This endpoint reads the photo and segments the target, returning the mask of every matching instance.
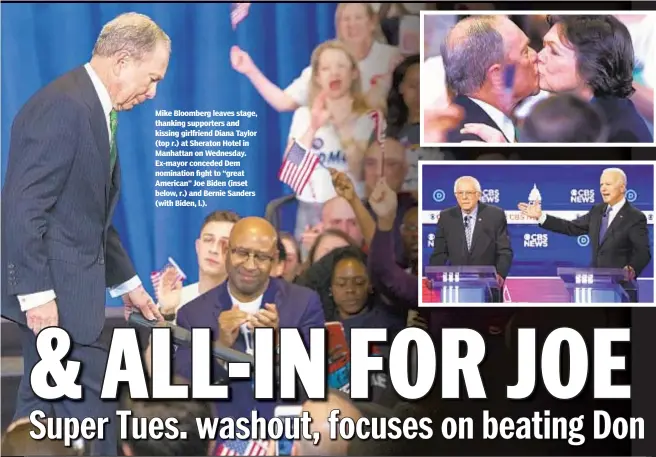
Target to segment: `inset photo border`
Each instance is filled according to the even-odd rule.
[[[542,306],[565,307],[613,307],[617,306],[654,307],[654,227],[656,192],[656,164],[644,161],[613,163],[609,162],[441,161],[419,161],[419,270],[418,292],[421,307],[531,307]]]
[[[421,11],[420,79],[421,83],[420,107],[421,147],[499,147],[607,146],[636,147],[654,147],[654,112],[653,89],[656,82],[656,64],[653,57],[656,52],[656,11],[477,11],[471,15],[458,15],[451,11]],[[607,37],[603,43],[598,36]]]

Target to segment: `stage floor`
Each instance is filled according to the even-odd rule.
[[[511,277],[506,279],[504,294],[504,302],[513,303],[569,303],[569,297],[566,289],[561,279],[557,277],[529,278],[513,278]],[[654,303],[654,279],[638,279],[638,293],[640,303]],[[430,291],[424,286],[422,296],[422,303],[434,303],[439,302],[439,293],[435,291]]]

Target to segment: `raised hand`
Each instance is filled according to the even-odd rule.
[[[357,194],[355,190],[354,186],[351,180],[346,173],[338,171],[331,167],[329,170],[334,188],[338,196],[343,198],[350,202],[357,198]]]
[[[311,125],[312,129],[317,130],[326,124],[330,118],[331,114],[327,108],[327,92],[321,92],[315,99],[312,105],[311,110]]]
[[[230,52],[230,59],[233,69],[240,73],[245,75],[249,73],[256,68],[249,54],[241,49],[237,46],[232,46]]]
[[[532,203],[520,203],[518,206],[519,210],[526,216],[533,219],[538,220],[542,215],[541,204],[536,202]]]
[[[395,219],[398,205],[398,199],[397,195],[388,185],[385,178],[381,178],[372,192],[369,198],[369,202],[372,209],[379,219]]]

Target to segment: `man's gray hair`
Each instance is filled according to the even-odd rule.
[[[469,182],[471,182],[478,193],[482,193],[482,189],[479,181],[475,178],[471,176],[462,176],[457,179],[456,180],[454,184],[454,193],[458,193],[458,187],[460,183]]]
[[[154,50],[158,42],[162,42],[170,52],[170,39],[164,31],[151,19],[145,15],[131,12],[122,14],[118,16],[104,26],[95,44],[93,51],[93,56],[109,57],[120,51],[126,50],[133,59],[140,60],[147,54]]]
[[[447,86],[457,95],[470,95],[481,89],[486,79],[487,71],[493,64],[503,64],[505,57],[505,49],[503,37],[495,28],[496,16],[474,16],[463,20],[456,24],[448,33],[442,45],[441,53],[444,64]]]

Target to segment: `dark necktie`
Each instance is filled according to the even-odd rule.
[[[117,147],[116,143],[117,125],[118,121],[117,117],[117,113],[114,109],[110,113],[110,177],[113,173],[114,168],[117,158]]]
[[[465,232],[466,238],[467,248],[469,252],[471,249],[472,239],[472,235],[471,216],[467,215],[464,219]]]
[[[604,238],[609,226],[610,216],[611,210],[612,212],[612,207],[608,206],[602,218],[599,236],[599,244],[600,242],[600,245]]]

